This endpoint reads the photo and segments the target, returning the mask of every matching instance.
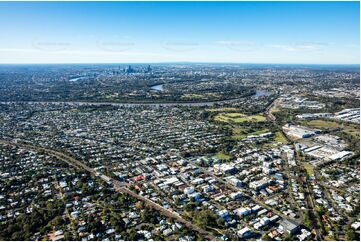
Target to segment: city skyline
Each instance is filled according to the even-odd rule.
[[[0,63],[128,63],[196,62],[302,64],[359,64],[359,2],[61,2],[11,2],[0,2],[0,25],[3,37],[0,41]]]

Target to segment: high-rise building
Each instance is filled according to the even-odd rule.
[[[130,64],[127,69],[124,71],[127,73],[134,73],[135,71],[131,66]]]
[[[152,71],[152,69],[149,64],[146,71],[147,73],[151,73]]]

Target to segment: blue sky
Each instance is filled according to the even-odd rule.
[[[358,64],[360,56],[360,9],[359,2],[0,2],[0,63],[97,63],[170,62],[182,61],[199,62],[266,63],[338,64]]]

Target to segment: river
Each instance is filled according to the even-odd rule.
[[[265,96],[268,96],[272,94],[271,92],[263,90],[256,90],[256,93],[250,97],[253,98]],[[156,84],[158,85],[154,85],[149,88],[156,91],[161,91],[165,90],[163,88],[163,84]]]
[[[271,92],[263,90],[256,90],[256,93],[255,94],[251,96],[251,98],[255,98],[264,96],[268,96],[272,94]]]
[[[249,97],[242,97],[241,98],[237,98],[225,100],[204,102],[180,102],[158,103],[126,103],[104,102],[92,102],[70,101],[49,101],[51,102],[43,101],[32,101],[18,102],[20,103],[32,103],[36,104],[37,103],[42,104],[40,103],[47,104],[58,104],[81,105],[92,105],[96,106],[103,105],[108,105],[124,107],[143,106],[161,107],[162,106],[212,106],[216,104],[224,104],[231,103],[251,98]],[[268,96],[272,94],[272,93],[267,91],[261,90],[256,90],[256,93],[250,97],[252,98],[255,98],[264,96]],[[13,102],[9,101],[11,102],[0,102],[1,104],[12,103],[17,103],[17,102]]]
[[[163,91],[163,84],[160,84],[152,86],[149,88],[156,91]]]
[[[80,76],[82,77],[75,77],[68,80],[70,82],[76,82],[80,80],[86,79],[88,77],[84,76]]]

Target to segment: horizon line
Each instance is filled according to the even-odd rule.
[[[33,62],[35,63],[27,62],[19,63],[15,62],[11,63],[0,63],[0,65],[64,65],[71,64],[69,65],[76,64],[130,64],[223,64],[256,65],[356,65],[360,66],[360,63],[288,63],[278,62],[280,63],[274,62],[206,62],[198,61],[200,62],[194,61],[166,61],[162,62],[46,62]]]

